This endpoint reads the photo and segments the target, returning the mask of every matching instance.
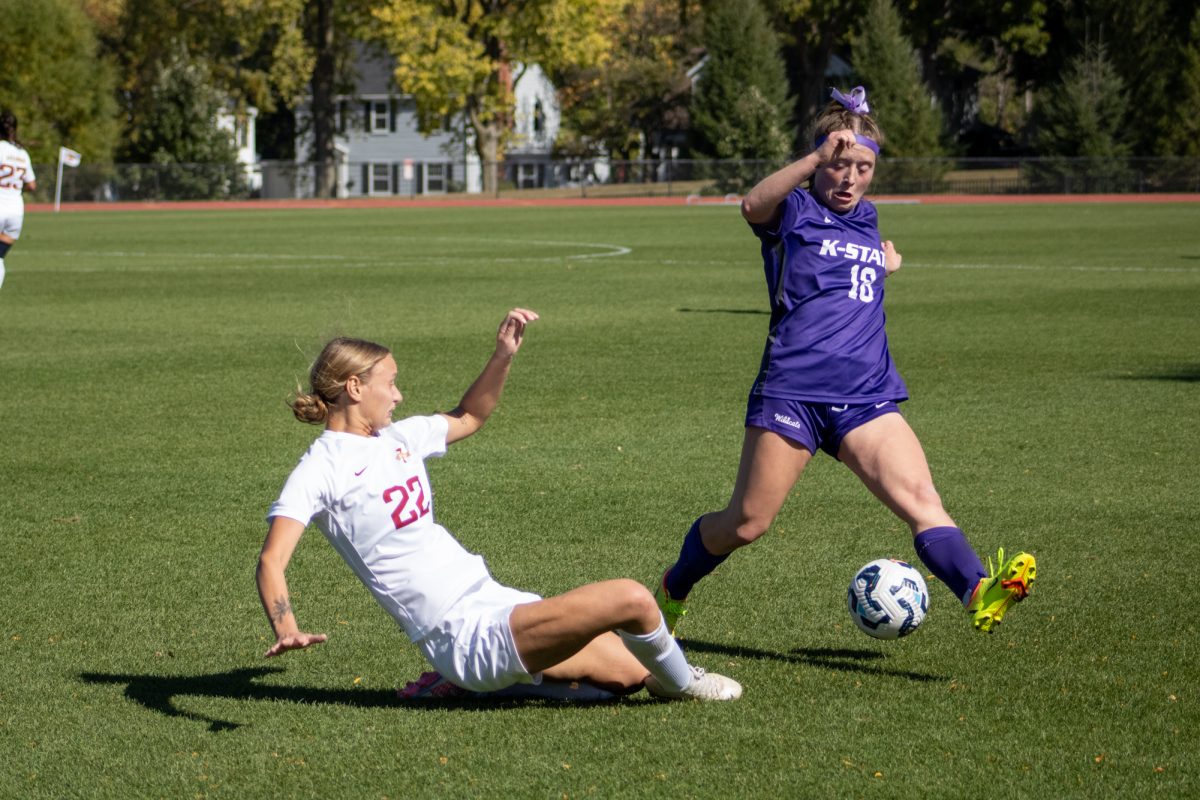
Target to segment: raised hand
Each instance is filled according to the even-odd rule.
[[[847,129],[830,132],[815,152],[821,164],[826,164],[836,159],[845,150],[855,147],[857,143],[854,131]]]
[[[538,319],[538,314],[531,310],[520,308],[513,308],[506,316],[500,325],[497,335],[497,352],[510,357],[518,351],[522,343],[526,325]]]

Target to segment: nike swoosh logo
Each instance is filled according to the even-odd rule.
[[[885,402],[878,403],[874,406],[876,409],[881,408],[887,405],[891,401],[883,401]]]
[[[357,471],[353,474],[356,476],[361,476],[365,471],[368,467],[364,467],[358,471]]]
[[[840,413],[845,411],[848,407],[848,405],[843,405],[839,407],[832,405],[830,407],[832,411]]]

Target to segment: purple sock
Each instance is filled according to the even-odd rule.
[[[668,594],[673,600],[683,600],[698,581],[710,573],[727,558],[728,554],[722,555],[714,555],[707,550],[703,544],[699,528],[700,517],[692,525],[683,543],[678,560],[667,572],[663,580]]]
[[[981,578],[986,577],[986,571],[978,556],[968,543],[962,531],[958,527],[947,526],[928,529],[918,534],[914,539],[914,545],[918,556],[928,569],[940,580],[948,586],[965,606],[969,601],[971,593]]]

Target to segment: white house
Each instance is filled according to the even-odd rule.
[[[541,188],[549,183],[547,169],[561,123],[561,115],[556,89],[537,64],[522,69],[521,64],[514,67],[520,76],[513,87],[516,108],[513,123],[513,138],[507,147],[504,177],[518,188]]]
[[[415,101],[397,91],[393,79],[393,60],[360,46],[356,59],[357,78],[353,93],[338,97],[336,149],[336,197],[442,194],[451,191],[481,192],[482,172],[469,125],[463,116],[448,120],[442,130],[426,137],[417,130]],[[514,119],[514,140],[509,146],[504,167],[504,179],[525,187],[545,185],[546,167],[561,119],[555,89],[537,65],[523,71],[514,89],[517,109]],[[310,162],[312,142],[307,101],[297,109],[296,163],[264,165],[263,196],[312,196],[313,176]]]
[[[218,113],[215,121],[216,127],[229,133],[237,151],[237,162],[242,165],[246,175],[247,185],[253,192],[261,189],[262,179],[257,153],[256,130],[258,111],[257,107],[249,106],[240,117],[229,109],[223,109]]]

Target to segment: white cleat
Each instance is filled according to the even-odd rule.
[[[720,674],[707,672],[703,668],[691,666],[692,680],[686,688],[677,692],[667,690],[652,676],[648,677],[645,683],[649,692],[657,697],[671,699],[693,699],[717,701],[737,700],[742,694],[742,686],[734,680]]]

